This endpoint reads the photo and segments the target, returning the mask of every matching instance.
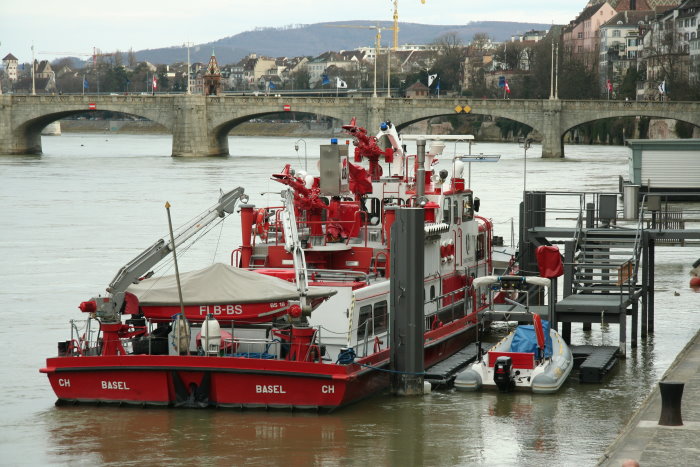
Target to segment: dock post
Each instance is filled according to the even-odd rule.
[[[659,386],[662,403],[660,418],[658,424],[664,426],[683,426],[681,410],[681,404],[684,387],[684,383],[680,382],[660,381]]]
[[[655,279],[655,238],[649,238],[649,247],[648,251],[649,255],[649,259],[648,264],[649,268],[648,279],[649,277],[648,286],[648,332],[652,335],[654,332],[654,291],[655,287],[654,283]]]
[[[391,310],[390,333],[391,338],[390,354],[392,374],[392,390],[395,395],[418,395],[424,392],[424,352],[423,348],[424,330],[424,236],[424,210],[420,208],[401,208],[396,210],[396,218],[391,229],[391,265],[392,277],[390,285],[390,300]]]
[[[648,338],[648,317],[649,275],[649,235],[645,230],[642,234],[642,296],[641,325],[641,334],[643,339]]]
[[[636,348],[638,344],[638,318],[639,306],[638,301],[636,298],[632,303],[632,324],[631,347]]]
[[[619,354],[622,358],[626,358],[626,338],[627,340],[626,319],[627,314],[626,309],[620,310],[619,323]]]
[[[586,218],[585,223],[586,229],[590,229],[594,228],[595,220],[595,203],[586,203]],[[592,323],[588,322],[582,322],[582,331],[591,331],[592,327]],[[585,278],[591,279],[594,277],[592,276],[593,270],[591,269],[586,269],[585,272],[591,274],[591,275]]]

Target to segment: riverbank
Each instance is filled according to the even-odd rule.
[[[680,353],[674,362],[664,375],[662,381],[684,383],[681,411],[683,425],[677,426],[663,426],[658,424],[661,412],[661,397],[658,385],[633,416],[623,431],[598,462],[602,466],[618,466],[628,459],[634,459],[641,465],[696,465],[700,456],[700,450],[696,444],[700,435],[700,333],[699,331]]]

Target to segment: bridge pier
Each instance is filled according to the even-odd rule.
[[[13,123],[13,115],[11,101],[9,96],[0,96],[0,154],[5,155],[14,155],[41,154],[41,131],[44,126],[35,125],[30,121],[15,127]]]
[[[542,158],[564,158],[563,134],[561,122],[561,101],[557,99],[543,101],[542,130]]]
[[[229,156],[229,151],[227,134],[218,135],[209,129],[207,100],[205,96],[187,95],[182,97],[176,109],[173,129],[172,152],[172,157],[195,157],[218,156]]]

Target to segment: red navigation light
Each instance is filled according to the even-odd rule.
[[[92,313],[96,311],[97,309],[97,305],[95,301],[91,300],[89,301],[85,301],[80,303],[79,307],[80,311],[86,313]]]
[[[298,305],[295,304],[290,306],[289,311],[289,315],[294,318],[297,318],[301,316],[302,312],[302,308]]]

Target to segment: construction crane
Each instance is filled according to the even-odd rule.
[[[399,20],[398,11],[398,0],[393,0],[394,11],[393,12],[393,49],[395,52],[398,48],[398,35],[399,29],[398,18]],[[425,4],[427,0],[421,0],[421,4]]]
[[[370,29],[376,30],[375,43],[374,75],[373,97],[377,97],[377,63],[381,46],[381,30],[392,30],[396,31],[396,28],[392,27],[369,26],[349,25],[327,25],[327,27],[349,28]],[[387,64],[389,80],[387,89],[390,89],[390,67],[389,60],[387,60]],[[389,90],[387,94],[390,94]]]
[[[108,56],[114,56],[114,53],[103,53],[95,47],[93,47],[93,53],[87,53],[65,52],[54,52],[48,51],[39,52],[40,55],[48,55],[68,57],[92,57],[93,67],[96,68],[97,62],[97,57]]]

